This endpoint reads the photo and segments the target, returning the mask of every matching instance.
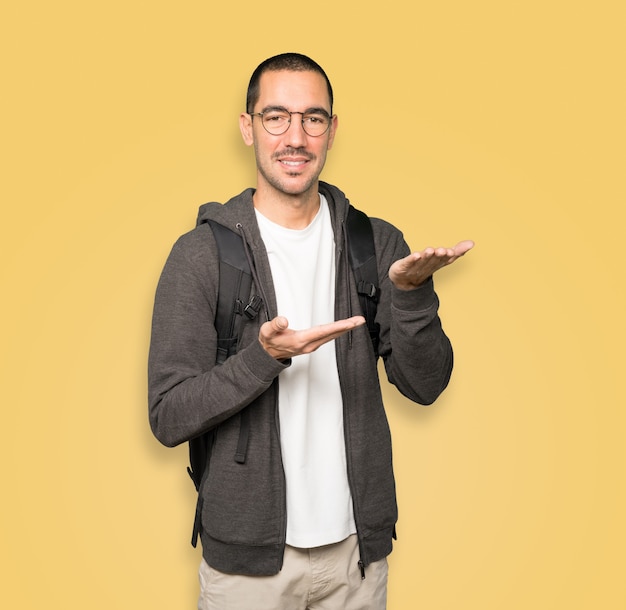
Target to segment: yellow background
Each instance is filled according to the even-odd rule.
[[[164,449],[152,438],[147,421],[145,369],[153,291],[163,263],[176,236],[193,226],[198,204],[225,199],[253,183],[253,156],[240,140],[237,123],[251,69],[268,56],[288,49],[308,53],[325,66],[335,87],[340,129],[323,178],[338,184],[358,207],[400,225],[413,248],[475,239],[475,251],[436,277],[443,321],[456,349],[456,369],[450,387],[433,408],[417,408],[385,386],[393,434],[400,506],[399,537],[391,562],[389,610],[626,609],[626,421],[623,382],[625,324],[623,249],[626,158],[624,4],[618,1],[334,2],[290,3],[110,0],[101,2],[27,0],[5,5],[0,13],[2,188],[0,284],[2,290],[0,462],[2,469],[0,608],[187,610],[196,606],[198,552],[188,546],[195,495],[185,472],[186,448]]]

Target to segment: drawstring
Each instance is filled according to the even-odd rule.
[[[242,238],[245,255],[249,265],[254,283],[261,294],[262,299],[265,304],[266,319],[269,321],[268,300],[264,291],[263,286],[259,280],[253,260],[250,251],[247,240],[247,236],[243,226],[241,223],[236,223],[236,227]]]
[[[245,408],[240,413],[240,430],[236,453],[235,454],[235,462],[243,465],[246,461],[250,428],[250,416],[249,409]]]

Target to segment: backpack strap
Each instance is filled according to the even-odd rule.
[[[216,363],[221,364],[230,356],[236,352],[240,326],[245,312],[247,317],[252,318],[257,314],[257,309],[253,314],[249,308],[252,304],[249,300],[252,278],[250,267],[243,245],[242,237],[233,231],[212,220],[208,220],[217,243],[220,258],[219,267],[219,287],[215,326],[218,338]]]
[[[215,326],[217,333],[217,341],[216,364],[221,364],[237,351],[241,325],[244,319],[253,319],[259,312],[263,303],[261,298],[257,295],[250,297],[252,282],[252,274],[245,251],[242,237],[230,229],[210,219],[208,223],[212,230],[217,244],[219,255],[219,276],[218,299],[215,317]],[[187,470],[199,494],[197,503],[191,542],[195,548],[199,534],[202,528],[201,519],[203,499],[200,490],[208,464],[215,435],[215,429],[189,441],[189,454],[190,466]],[[240,437],[234,460],[245,464],[250,424],[248,409],[243,409],[240,413]]]
[[[215,326],[217,333],[217,341],[216,364],[222,364],[230,356],[236,353],[241,324],[244,318],[253,319],[261,309],[262,299],[257,296],[250,297],[252,277],[249,263],[245,253],[242,237],[228,228],[210,219],[208,223],[212,230],[218,247],[219,257],[219,276],[218,299],[215,317]],[[200,486],[210,453],[212,441],[208,433],[189,441],[190,463],[189,473],[197,490]],[[241,442],[237,452],[237,461],[241,461],[246,451]]]
[[[378,355],[379,332],[379,325],[375,321],[379,296],[378,273],[373,231],[369,217],[364,213],[350,205],[347,216],[346,225],[350,260],[356,282],[362,311],[365,318],[375,354]]]

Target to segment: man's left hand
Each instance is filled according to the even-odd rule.
[[[440,269],[452,263],[467,252],[474,246],[474,241],[466,240],[459,243],[454,248],[427,248],[419,252],[415,252],[393,263],[389,271],[389,276],[394,285],[401,290],[411,290],[418,287]]]

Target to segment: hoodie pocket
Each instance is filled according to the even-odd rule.
[[[284,527],[284,481],[280,464],[280,457],[267,440],[262,447],[257,444],[263,436],[256,429],[255,418],[243,412],[231,419],[228,426],[221,428],[219,437],[214,445],[210,470],[203,491],[202,525],[204,530],[213,538],[225,543],[247,545],[259,545],[278,544],[282,542]],[[244,439],[246,445],[245,460],[238,460],[242,447],[242,425],[248,427],[248,438]]]

